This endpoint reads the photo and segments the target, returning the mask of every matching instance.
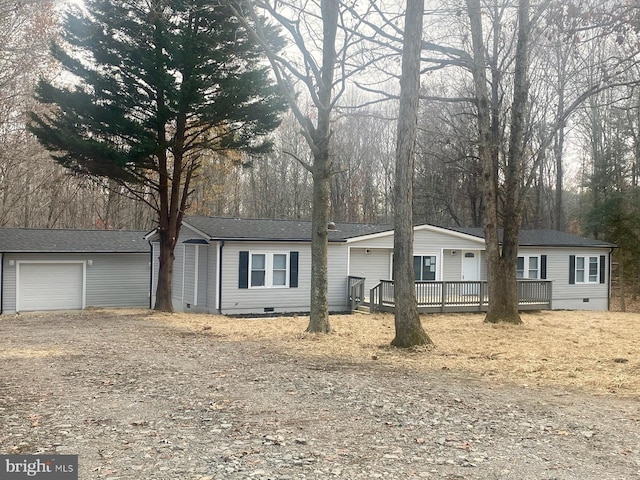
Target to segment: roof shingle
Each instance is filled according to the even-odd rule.
[[[185,223],[206,235],[212,240],[259,240],[292,241],[311,241],[311,221],[295,220],[248,219],[193,216],[185,219]],[[329,242],[342,242],[350,238],[392,230],[390,225],[361,224],[353,223],[336,223],[336,230],[329,230]]]
[[[138,231],[106,230],[39,229],[5,228],[0,228],[0,252],[9,253],[34,253],[38,252],[47,253],[51,252],[68,253],[141,253],[150,251],[149,243],[144,238],[146,232]]]

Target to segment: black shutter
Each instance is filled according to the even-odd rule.
[[[298,288],[298,272],[299,256],[299,252],[295,251],[290,251],[290,271],[289,288]]]
[[[575,264],[576,262],[575,255],[570,255],[569,260],[569,284],[575,284]]]
[[[239,251],[239,282],[238,287],[241,289],[247,289],[248,285],[249,271],[248,273],[249,265],[249,251]]]
[[[599,283],[604,284],[605,282],[605,273],[606,259],[605,255],[601,255],[600,258],[600,274]]]
[[[540,268],[540,279],[547,279],[547,255],[541,255],[540,260],[541,265]]]

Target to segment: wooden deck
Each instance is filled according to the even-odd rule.
[[[456,281],[452,282],[434,281],[415,283],[418,308],[421,313],[452,312],[475,312],[488,311],[488,287],[486,281]],[[394,290],[394,281],[383,280],[367,293],[364,288],[365,279],[358,277],[349,277],[348,298],[352,311],[362,304],[368,306],[371,312],[393,312],[395,307]],[[551,309],[552,287],[551,281],[545,280],[517,280],[519,310],[538,310]]]

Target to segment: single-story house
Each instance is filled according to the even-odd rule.
[[[309,312],[311,256],[311,222],[292,220],[263,220],[193,216],[185,219],[176,248],[173,278],[173,302],[175,310],[229,314]],[[523,286],[546,295],[544,308],[563,309],[607,310],[609,305],[611,252],[616,245],[551,230],[524,230],[521,235],[518,263],[518,274]],[[456,292],[457,302],[472,309],[471,297],[482,298],[486,287],[486,256],[482,229],[466,228],[447,228],[419,224],[414,231],[414,272],[427,311]],[[330,311],[348,311],[353,307],[352,283],[358,282],[365,298],[382,285],[392,284],[394,230],[388,225],[338,223],[330,225],[328,252],[328,298]],[[155,230],[146,236],[153,246],[152,293],[157,283],[159,242]],[[529,308],[541,308],[536,303]]]
[[[150,246],[145,238],[146,232],[130,231],[0,228],[0,313],[55,310],[73,310],[91,307],[137,307],[148,308],[150,304]]]

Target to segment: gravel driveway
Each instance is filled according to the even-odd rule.
[[[194,332],[176,329],[139,313],[95,312],[1,317],[0,324],[0,453],[57,453],[79,454],[80,479],[420,479],[640,479],[640,404],[637,399],[598,398],[587,394],[495,384],[442,371],[428,375],[403,369],[301,360],[270,349],[266,343],[217,339],[213,331]]]

